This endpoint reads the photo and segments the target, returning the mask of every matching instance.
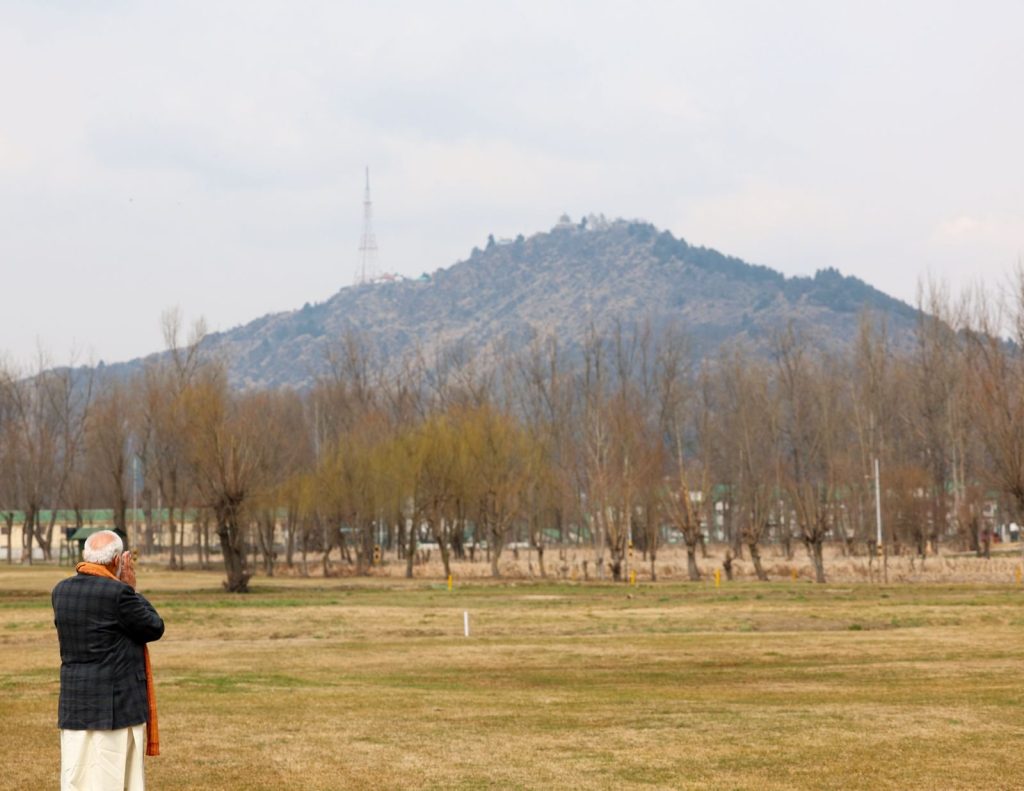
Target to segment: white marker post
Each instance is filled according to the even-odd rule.
[[[464,611],[464,634],[467,639],[470,635],[469,620],[469,616],[468,611]]]

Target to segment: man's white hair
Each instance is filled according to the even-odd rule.
[[[123,550],[123,544],[121,539],[114,531],[104,530],[92,534],[86,539],[83,549],[83,561],[105,565],[112,562]],[[101,544],[98,548],[94,547],[97,543]]]

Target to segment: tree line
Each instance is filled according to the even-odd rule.
[[[167,351],[130,377],[103,376],[92,369],[54,368],[42,357],[31,370],[0,366],[0,501],[10,560],[15,511],[23,514],[22,557],[30,563],[34,546],[52,559],[57,507],[73,513],[81,526],[86,509],[112,506],[114,526],[124,532],[133,485],[147,518],[136,543],[153,543],[153,509],[166,514],[171,568],[183,566],[186,519],[208,559],[211,539],[219,545],[229,591],[244,591],[257,565],[270,575],[281,561],[308,573],[309,553],[318,553],[326,571],[333,551],[363,574],[386,553],[403,563],[409,577],[424,541],[438,553],[447,575],[453,558],[483,556],[496,576],[509,543],[528,543],[544,576],[546,547],[576,544],[588,553],[595,577],[623,580],[634,551],[656,580],[658,551],[669,536],[686,546],[689,578],[700,579],[701,550],[708,539],[729,541],[730,557],[748,556],[759,579],[768,579],[760,557],[762,546],[804,544],[819,582],[826,581],[824,543],[833,541],[846,553],[877,552],[873,466],[877,458],[883,471],[880,494],[887,549],[925,554],[945,543],[987,554],[993,519],[1015,519],[1024,507],[1024,282],[1018,273],[1011,298],[997,302],[979,294],[955,301],[938,285],[925,290],[912,340],[895,344],[878,318],[863,314],[857,335],[842,352],[823,352],[793,325],[772,336],[768,355],[737,344],[708,359],[695,360],[682,333],[641,324],[593,328],[579,346],[567,350],[553,337],[475,357],[456,346],[432,357],[386,361],[358,334],[345,335],[332,347],[325,372],[307,391],[231,389],[223,362],[203,353],[201,323],[183,341],[180,314],[171,310],[161,319]]]

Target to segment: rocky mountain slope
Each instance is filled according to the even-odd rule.
[[[208,337],[207,350],[228,360],[233,381],[241,387],[306,386],[326,367],[327,350],[347,333],[355,330],[392,360],[419,348],[428,361],[441,349],[458,343],[471,354],[484,353],[500,344],[520,345],[536,335],[556,334],[564,349],[578,348],[588,329],[648,322],[656,332],[670,325],[685,333],[698,354],[711,354],[724,343],[742,341],[766,352],[772,332],[793,321],[823,347],[837,349],[853,340],[862,309],[884,318],[896,345],[908,344],[917,311],[857,279],[826,268],[811,278],[788,278],[768,268],[749,264],[704,247],[695,247],[646,223],[590,218],[577,224],[563,219],[552,231],[510,241],[489,241],[485,249],[474,249],[469,258],[418,280],[402,280],[346,287],[327,300],[289,312],[267,315],[238,328]]]

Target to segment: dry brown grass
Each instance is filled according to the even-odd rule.
[[[922,558],[910,552],[888,558],[888,582],[893,583],[1011,583],[1016,581],[1017,570],[1023,568],[1022,544],[998,546],[990,558],[979,558],[970,553],[947,550]],[[524,549],[518,552],[507,550],[502,554],[499,566],[502,580],[600,581],[596,568],[594,550],[588,547],[570,548],[549,547],[545,555],[543,578],[535,552]],[[825,548],[826,575],[830,583],[881,582],[883,575],[881,561],[862,554],[845,555],[834,545]],[[813,580],[814,572],[806,551],[799,545],[789,558],[778,545],[763,548],[762,563],[771,580],[791,581],[794,571],[799,579]],[[659,550],[655,566],[659,582],[684,581],[688,579],[686,552],[674,545]],[[491,567],[480,552],[475,561],[452,560],[451,567],[454,578],[466,580],[491,578]],[[421,580],[444,580],[443,567],[436,552],[420,552],[427,561],[414,565],[414,578]],[[721,570],[726,546],[714,545],[697,561],[703,578],[710,581],[716,568]],[[405,563],[390,557],[385,565],[371,570],[372,577],[404,578]],[[753,564],[744,556],[733,560],[734,577],[737,581],[756,580]],[[341,563],[334,553],[329,574],[344,577],[356,576],[355,563]],[[638,553],[632,565],[640,582],[651,581],[651,564]],[[277,567],[277,576],[302,577],[297,561],[291,569],[282,564]],[[324,576],[319,554],[308,563],[308,576]],[[167,559],[157,555],[149,560],[157,565]]]
[[[1019,665],[1024,643],[1024,594],[1013,585],[816,585],[800,582],[625,586],[547,582],[460,583],[451,594],[437,580],[363,579],[261,579],[249,596],[231,596],[219,590],[219,574],[143,570],[140,584],[168,621],[168,635],[153,648],[161,716],[163,755],[146,763],[153,789],[612,789],[886,789],[1024,788],[1024,757],[1015,742],[1024,725]],[[0,719],[7,762],[2,787],[39,789],[57,786],[58,747],[55,726],[58,660],[47,591],[67,570],[0,568],[0,686],[5,704]],[[461,636],[464,610],[471,612],[472,637]]]

